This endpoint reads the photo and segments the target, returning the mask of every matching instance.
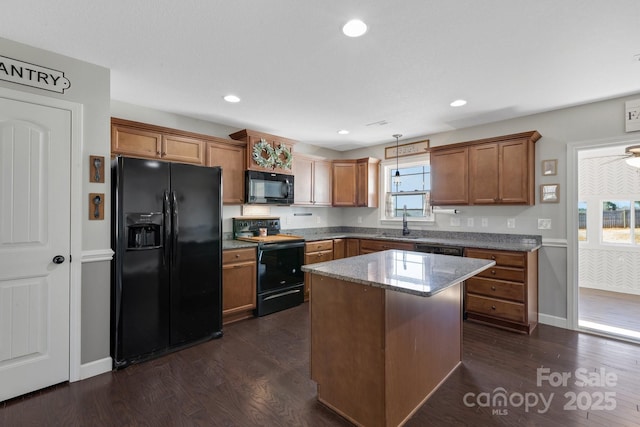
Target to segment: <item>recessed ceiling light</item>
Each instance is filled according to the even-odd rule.
[[[463,106],[467,103],[467,101],[462,99],[458,99],[450,103],[450,106],[454,107],[458,107]]]
[[[345,24],[342,29],[344,34],[349,37],[357,37],[361,36],[366,33],[367,29],[367,25],[362,21],[358,19],[352,19]]]
[[[340,130],[338,130],[337,133],[341,135],[346,135],[350,133],[348,130],[342,129]]]
[[[238,96],[234,95],[225,95],[223,99],[228,102],[233,103],[235,103],[240,102],[240,98]]]

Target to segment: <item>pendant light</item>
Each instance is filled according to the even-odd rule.
[[[393,137],[396,138],[396,170],[395,175],[393,179],[393,182],[396,186],[396,193],[399,189],[399,186],[401,182],[400,174],[398,165],[399,149],[398,151],[399,143],[399,138],[402,137],[402,134],[394,134]]]

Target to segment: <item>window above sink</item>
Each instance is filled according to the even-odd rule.
[[[430,193],[431,185],[429,155],[417,157],[410,160],[399,160],[396,169],[396,159],[389,159],[381,164],[382,185],[381,198],[381,205],[385,209],[380,209],[381,221],[401,221],[404,213],[404,206],[406,206],[408,220],[412,222],[431,222],[435,220],[430,203]],[[396,180],[396,170],[400,171],[399,182]]]

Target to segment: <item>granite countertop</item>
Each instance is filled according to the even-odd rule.
[[[467,248],[475,248],[527,252],[538,250],[541,246],[541,240],[530,238],[515,239],[507,235],[485,235],[478,233],[450,233],[450,236],[422,236],[418,235],[408,236],[397,236],[383,233],[379,234],[360,233],[356,232],[336,233],[306,233],[302,232],[297,234],[302,236],[307,241],[315,241],[331,239],[348,238],[355,238],[396,241],[414,243],[424,243],[442,245],[457,246]]]
[[[222,240],[222,246],[223,250],[230,250],[235,249],[248,248],[257,247],[258,245],[257,243],[245,241],[237,240],[226,239]]]
[[[342,280],[411,294],[423,297],[429,297],[455,284],[465,280],[494,265],[494,261],[480,259],[427,254],[398,250],[389,250],[348,258],[301,266],[303,271]]]
[[[291,234],[303,237],[307,242],[345,238],[384,240],[413,243],[456,246],[467,248],[472,248],[527,252],[531,252],[540,249],[542,242],[540,236],[532,235],[519,235],[464,232],[425,231],[414,230],[409,236],[402,236],[399,230],[381,229],[366,229],[350,231],[319,231],[312,229],[298,229],[294,230],[283,230],[283,234]],[[252,247],[256,247],[257,243],[225,239],[223,243],[223,249],[234,249]]]

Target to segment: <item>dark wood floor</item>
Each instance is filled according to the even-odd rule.
[[[75,383],[62,385],[0,404],[0,426],[322,426],[346,426],[350,424],[315,401],[316,386],[309,378],[309,327],[308,304],[261,318],[244,321],[226,327],[224,337],[151,361]],[[414,427],[421,426],[636,426],[640,425],[640,346],[539,324],[531,337],[465,322],[463,363],[405,425]],[[583,387],[576,385],[576,369],[583,369],[592,375],[616,376],[609,383]],[[552,377],[566,373],[571,375],[566,385],[551,386],[546,380],[538,387],[536,371],[541,367],[548,368]],[[509,399],[504,406],[490,404],[501,392]],[[534,403],[534,395],[539,403],[528,408],[521,404],[520,396]],[[540,399],[552,400],[547,410]],[[572,392],[578,400],[572,402]]]
[[[597,325],[606,325],[623,330],[630,331],[627,335],[637,340],[640,338],[640,296],[587,288],[579,288],[579,320],[593,323]],[[620,335],[625,335],[625,331],[619,331]]]

